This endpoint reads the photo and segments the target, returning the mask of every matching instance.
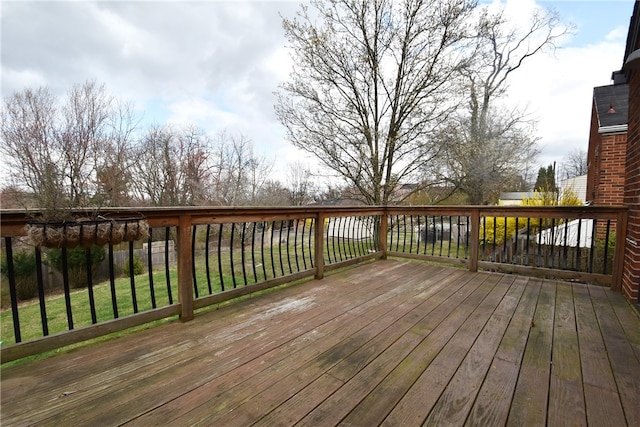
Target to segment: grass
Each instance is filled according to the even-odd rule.
[[[234,288],[233,279],[235,274],[235,287],[245,286],[241,252],[234,252],[234,269],[232,274],[230,257],[228,253],[222,259],[222,274],[220,274],[217,255],[209,258],[209,276],[204,255],[197,257],[195,264],[195,282],[199,298],[222,291],[221,281],[226,290]],[[293,249],[287,260],[286,251],[283,255],[283,262],[281,266],[279,253],[275,250],[272,264],[270,250],[265,248],[264,269],[261,257],[256,259],[256,276],[254,276],[250,256],[245,254],[246,285],[252,284],[298,271]],[[35,298],[18,304],[18,313],[20,325],[21,340],[26,341],[43,336],[43,323],[41,317],[39,300]],[[50,335],[69,329],[65,296],[60,288],[46,296],[45,301],[47,327]],[[74,329],[92,324],[89,291],[87,287],[70,291],[70,304]],[[97,323],[116,318],[113,306],[110,281],[107,281],[92,285]],[[115,289],[117,313],[118,317],[123,317],[134,313],[131,282],[130,277],[121,277],[115,280]],[[153,304],[149,273],[134,276],[134,285],[138,312],[142,312],[153,308]],[[170,304],[167,280],[164,268],[153,271],[153,288],[156,307],[162,307]],[[3,346],[15,343],[12,309],[0,311],[0,338]],[[178,302],[177,269],[174,264],[169,271],[169,281],[173,303]],[[304,263],[299,250],[298,261],[300,269],[304,269]],[[307,269],[311,262],[307,259]]]
[[[238,250],[233,252],[233,271],[229,253],[223,253],[221,274],[216,254],[212,254],[209,260],[209,276],[207,272],[205,255],[197,256],[195,264],[195,283],[199,297],[217,293],[222,291],[221,281],[226,291],[234,287],[233,278],[235,274],[236,288],[287,275],[305,269],[305,263],[301,249],[296,252],[294,247],[290,245],[288,255],[286,246],[278,247],[274,245],[272,258],[271,248],[264,248],[254,255],[256,266],[254,275],[251,252],[245,253],[245,266],[243,272],[242,255]],[[23,342],[44,336],[39,299],[34,299],[18,303],[18,310],[21,338]],[[69,329],[65,296],[60,288],[46,294],[45,302],[47,327],[49,335],[65,331]],[[74,330],[93,323],[91,315],[89,289],[83,288],[70,291],[70,305]],[[116,318],[113,306],[110,281],[106,281],[92,285],[97,323]],[[119,277],[115,282],[117,317],[123,317],[134,313],[131,283],[130,277]],[[138,312],[142,312],[153,308],[149,273],[134,276],[134,285]],[[153,285],[156,307],[163,307],[170,304],[168,287],[164,268],[153,271]],[[372,242],[360,242],[356,243],[336,240],[326,247],[335,263],[333,252],[346,258],[354,256],[363,248],[372,247]],[[3,346],[16,343],[11,308],[0,311],[0,338]],[[169,281],[173,303],[178,302],[177,269],[175,265],[169,269]],[[309,250],[305,243],[306,268],[310,270],[311,264]],[[328,261],[326,251],[324,260]]]

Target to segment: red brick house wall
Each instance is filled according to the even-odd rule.
[[[596,194],[595,203],[599,205],[621,205],[623,202],[623,194],[625,183],[625,160],[627,149],[627,133],[621,134],[607,135],[602,137],[602,141],[600,149],[600,164],[598,184]]]
[[[627,151],[628,111],[629,86],[621,73],[617,72],[612,75],[614,84],[606,86],[595,87],[593,91],[588,155],[587,164],[587,200],[596,205],[622,205],[624,198],[625,172],[625,162]]]
[[[632,70],[629,74],[629,83],[630,87],[629,98],[629,124],[626,159],[626,179],[624,195],[624,204],[629,207],[628,228],[625,250],[625,257],[623,273],[623,284],[622,289],[623,293],[630,301],[638,302],[638,295],[640,279],[640,68]],[[636,45],[636,49],[640,48]]]
[[[638,293],[640,285],[640,56],[634,62],[629,62],[630,57],[639,53],[640,47],[640,2],[635,1],[634,11],[629,30],[625,55],[625,64],[623,68],[629,84],[629,106],[625,188],[624,195],[624,204],[629,207],[628,230],[625,242],[625,255],[623,273],[622,293],[632,302],[638,302]]]

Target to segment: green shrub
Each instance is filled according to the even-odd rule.
[[[138,275],[143,273],[144,271],[144,266],[142,260],[138,254],[134,254],[133,259],[133,269],[134,275]],[[123,269],[124,274],[128,277],[130,277],[130,265],[129,260],[126,260]]]
[[[13,266],[16,285],[17,300],[26,300],[36,297],[38,293],[37,283],[36,264],[35,252],[31,251],[21,250],[13,253]],[[8,274],[8,263],[5,255],[2,260],[0,267],[2,271],[2,307],[10,305],[10,298]]]
[[[69,276],[69,286],[72,288],[81,288],[87,286],[86,256],[86,249],[80,246],[71,249],[67,249],[67,264]],[[94,274],[100,262],[104,261],[105,255],[105,250],[103,247],[93,246],[91,249],[91,263],[92,275]],[[57,270],[62,273],[62,249],[50,249],[47,254],[48,263]]]

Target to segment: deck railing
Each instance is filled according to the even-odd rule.
[[[462,265],[473,271],[484,269],[605,284],[617,290],[621,284],[623,245],[626,228],[626,209],[617,207],[542,208],[526,207],[357,207],[239,208],[170,208],[116,209],[100,213],[109,218],[141,216],[149,223],[149,236],[141,241],[73,248],[39,248],[30,243],[25,235],[25,227],[31,218],[24,212],[2,210],[2,334],[1,361],[5,362],[176,315],[184,321],[193,318],[195,310],[248,294],[309,277],[322,278],[325,272],[357,263],[392,256]]]

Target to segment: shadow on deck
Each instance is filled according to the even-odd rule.
[[[333,274],[320,281],[310,281],[210,311],[187,323],[174,322],[56,356],[2,369],[1,425],[239,425],[363,425],[504,425],[640,425],[640,318],[623,297],[604,288],[510,275],[465,270],[408,261],[389,260],[373,262]]]

